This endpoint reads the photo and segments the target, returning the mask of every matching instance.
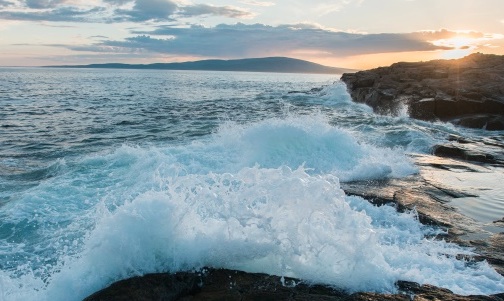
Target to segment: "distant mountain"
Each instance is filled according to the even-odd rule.
[[[66,68],[101,68],[124,69],[150,69],[173,70],[198,70],[221,71],[237,71],[260,72],[298,73],[335,74],[341,74],[347,72],[352,72],[356,70],[342,68],[330,67],[302,60],[284,57],[267,57],[265,58],[256,58],[229,60],[204,60],[188,62],[174,63],[133,64],[111,63],[100,64],[78,65],[47,66],[45,67]]]

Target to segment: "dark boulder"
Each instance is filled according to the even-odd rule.
[[[178,273],[174,274],[162,273],[156,274],[148,274],[141,277],[135,277],[116,282],[107,288],[96,293],[86,298],[86,301],[110,300],[121,301],[132,300],[139,301],[162,300],[177,300],[184,296],[197,293],[200,289],[198,285],[200,278],[197,273]]]
[[[421,300],[437,300],[474,301],[478,300],[493,301],[502,301],[502,295],[484,296],[462,296],[454,294],[449,290],[429,285],[421,285],[411,282],[401,281],[397,282],[398,294],[360,293],[349,294],[331,287],[319,285],[308,285],[297,279],[285,278],[263,274],[247,273],[239,271],[220,269],[204,269],[204,272],[181,272],[172,274],[166,273],[151,274],[120,281],[88,297],[83,301],[94,301],[151,300],[168,301],[172,300],[201,301],[223,300],[234,301],[290,300],[305,301],[374,301],[383,300],[398,301]]]

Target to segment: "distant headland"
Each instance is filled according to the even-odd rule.
[[[327,74],[341,74],[347,72],[354,72],[356,70],[326,66],[302,60],[285,57],[266,57],[264,58],[255,58],[228,60],[221,60],[215,59],[173,63],[132,64],[112,63],[99,64],[75,65],[43,66],[54,68],[98,68],[121,69],[147,69],[170,70],[191,70],[214,71],[234,71],[257,72],[294,73]]]

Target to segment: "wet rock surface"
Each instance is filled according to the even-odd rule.
[[[114,283],[109,287],[86,298],[85,301],[160,300],[183,300],[187,301],[206,300],[252,301],[275,300],[352,301],[396,300],[400,301],[419,300],[451,300],[462,301],[477,300],[500,301],[504,300],[504,294],[488,296],[465,296],[455,295],[451,291],[428,285],[420,285],[410,282],[400,281],[396,284],[399,294],[357,293],[351,294],[326,286],[306,284],[297,279],[285,278],[263,274],[249,273],[231,270],[219,269],[203,269],[203,271],[191,272],[181,272],[173,274],[165,273],[152,274],[128,279]]]
[[[438,145],[433,148],[433,154],[437,156],[451,158],[460,160],[477,162],[482,163],[486,163],[495,166],[504,166],[504,137],[500,137],[472,138],[470,139],[454,135],[450,135],[448,144]]]
[[[462,126],[474,128],[484,128],[488,130],[504,130],[504,56],[476,53],[457,60],[437,60],[426,62],[405,63],[407,62],[395,63],[388,67],[384,67],[353,73],[346,73],[342,75],[341,80],[346,83],[353,100],[371,106],[376,113],[395,115],[406,107],[411,118],[425,120],[435,120],[448,121]]]
[[[483,192],[477,187],[479,183],[470,183],[470,176],[467,183],[462,181],[462,185],[456,186],[449,183],[447,175],[457,178],[463,178],[463,174],[469,174],[501,178],[504,170],[500,163],[483,163],[479,161],[468,162],[461,160],[459,156],[452,156],[452,158],[429,155],[412,155],[420,170],[419,174],[400,179],[391,179],[387,181],[374,181],[347,183],[342,183],[342,187],[347,194],[360,196],[377,205],[391,205],[396,207],[398,211],[416,210],[420,222],[427,225],[432,225],[444,230],[437,238],[456,243],[463,246],[474,248],[477,255],[466,259],[476,261],[487,260],[500,274],[504,275],[504,224],[501,219],[487,223],[476,220],[462,213],[457,206],[457,200],[471,198],[481,202],[485,202]],[[485,148],[480,148],[481,154],[486,154],[489,150]],[[443,181],[437,181],[436,176],[443,178]],[[471,143],[466,140],[465,147]],[[490,147],[490,152],[495,150]]]

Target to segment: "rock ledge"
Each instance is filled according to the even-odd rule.
[[[396,284],[399,292],[398,294],[359,293],[351,294],[325,286],[304,284],[300,280],[263,274],[247,273],[233,270],[217,269],[205,269],[201,272],[181,272],[173,274],[166,273],[150,274],[140,277],[136,277],[116,282],[109,287],[88,297],[83,301],[118,301],[135,300],[139,301],[161,300],[165,301],[176,300],[192,301],[201,300],[211,301],[216,300],[242,301],[263,300],[358,301],[369,301],[388,300],[392,301],[427,300],[482,301],[504,301],[504,294],[488,296],[465,296],[455,295],[451,291],[428,285],[420,285],[410,282],[400,281]]]
[[[435,120],[448,121],[462,126],[474,128],[484,128],[488,130],[504,130],[504,56],[476,53],[457,60],[439,60],[412,63],[402,62],[393,64],[388,67],[384,67],[353,73],[346,73],[342,75],[341,80],[346,83],[353,100],[371,106],[376,113],[396,115],[406,108],[411,118],[426,120]]]

